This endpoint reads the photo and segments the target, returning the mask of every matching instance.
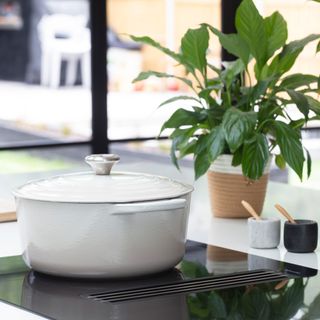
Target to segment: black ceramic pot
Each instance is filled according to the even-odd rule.
[[[284,245],[286,249],[290,252],[299,253],[308,253],[312,252],[316,249],[317,245],[318,237],[318,226],[316,221],[308,220],[304,220],[295,220],[298,224],[293,224],[287,221],[285,222],[284,227]]]

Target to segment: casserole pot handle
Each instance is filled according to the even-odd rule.
[[[171,210],[184,209],[187,203],[186,199],[182,199],[174,199],[157,201],[153,201],[137,203],[115,204],[112,210],[112,215],[124,215],[145,212],[149,212],[162,211]]]

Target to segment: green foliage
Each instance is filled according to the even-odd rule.
[[[285,43],[287,39],[288,34],[287,29],[287,24],[286,22],[279,12],[275,12],[270,16],[265,18],[264,21],[265,33],[266,31],[268,41],[267,46],[267,56],[269,59],[273,55],[275,51],[282,47]]]
[[[222,124],[224,131],[225,137],[228,144],[231,152],[235,152],[245,141],[250,135],[254,129],[257,117],[257,114],[254,112],[244,112],[234,107],[230,107],[225,113],[223,119]]]
[[[261,133],[256,133],[250,140],[246,140],[244,143],[242,159],[243,159],[242,164],[243,172],[245,176],[249,176],[253,179],[257,179],[262,176],[264,168],[267,164],[269,157],[268,142],[265,135]]]
[[[188,61],[193,70],[198,69],[202,74],[206,73],[207,62],[206,57],[206,51],[208,47],[209,35],[207,28],[202,26],[198,29],[189,29],[182,39],[181,42],[181,49],[184,61]]]
[[[265,64],[267,60],[268,42],[267,35],[263,18],[259,13],[252,0],[243,0],[240,5],[237,11],[235,22],[237,31],[239,35],[247,44],[249,46],[251,55],[256,59],[257,65],[260,69]]]
[[[241,165],[244,176],[251,180],[256,180],[261,177],[272,153],[276,154],[276,164],[283,169],[288,164],[302,180],[303,166],[307,165],[307,175],[311,173],[311,161],[309,153],[303,148],[300,133],[302,127],[310,121],[320,119],[320,103],[317,97],[320,91],[320,77],[314,75],[297,73],[288,75],[305,46],[320,39],[320,34],[312,34],[298,40],[287,42],[288,31],[286,22],[278,11],[267,17],[262,17],[252,0],[243,0],[238,8],[235,21],[237,33],[227,35],[207,24],[201,24],[197,29],[189,29],[182,38],[179,52],[174,52],[148,37],[130,36],[133,40],[154,47],[173,59],[186,70],[184,77],[152,71],[140,73],[134,81],[141,81],[153,76],[164,78],[175,78],[184,83],[192,90],[192,95],[182,95],[164,101],[161,106],[188,100],[195,105],[190,107],[179,107],[162,126],[161,132],[168,129],[172,131],[170,136],[172,140],[171,157],[174,164],[178,167],[178,160],[193,153],[195,176],[197,178],[206,173],[211,163],[221,154],[233,154],[233,166]],[[220,69],[210,64],[207,58],[210,36],[217,37],[224,48],[239,59],[233,62],[224,63],[224,68]],[[300,114],[300,118],[292,120],[289,109],[294,105]],[[249,64],[253,63],[254,79],[249,71]],[[320,50],[319,42],[316,51]]]
[[[284,159],[292,169],[296,172],[298,176],[302,179],[302,174],[304,161],[305,161],[303,149],[301,142],[301,139],[298,133],[292,128],[289,125],[279,121],[275,121],[273,122],[275,129],[276,142],[279,146],[282,155]]]
[[[302,319],[318,319],[320,310],[320,296],[317,296],[312,303],[308,306],[304,304],[304,295],[305,289],[308,284],[308,280],[301,278],[287,280],[289,281],[278,288],[276,282],[248,285],[235,288],[211,290],[211,291],[187,294],[187,303],[190,319],[205,320],[221,319],[230,320],[232,319],[237,320],[266,320],[273,319],[278,320],[291,319],[296,315],[299,310],[303,310],[305,314]],[[189,277],[200,276],[205,277],[211,274],[201,265],[197,263],[189,261],[184,261],[181,270],[185,276]]]

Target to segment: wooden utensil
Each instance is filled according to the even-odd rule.
[[[289,279],[285,279],[276,284],[277,285],[273,288],[276,290],[279,290],[283,288],[285,286],[286,286],[289,281]]]
[[[283,216],[285,216],[288,221],[293,224],[297,224],[290,214],[281,206],[278,204],[276,204],[275,207]]]
[[[0,198],[0,223],[3,222],[8,222],[15,221],[18,219],[16,218],[15,205],[13,199],[6,199]]]
[[[14,212],[10,212],[6,213],[0,213],[0,223],[3,222],[10,222],[17,221],[16,213]]]
[[[247,202],[243,200],[242,199],[241,203],[246,210],[251,214],[251,216],[257,220],[261,220],[261,218],[256,212],[252,206]]]

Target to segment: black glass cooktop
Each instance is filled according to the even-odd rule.
[[[179,265],[164,273],[141,278],[117,280],[80,280],[54,277],[38,273],[28,269],[23,263],[20,256],[0,258],[0,299],[51,319],[74,320],[130,320],[170,320],[255,319],[320,319],[320,280],[316,270],[286,263],[194,242],[188,242],[185,257]]]

